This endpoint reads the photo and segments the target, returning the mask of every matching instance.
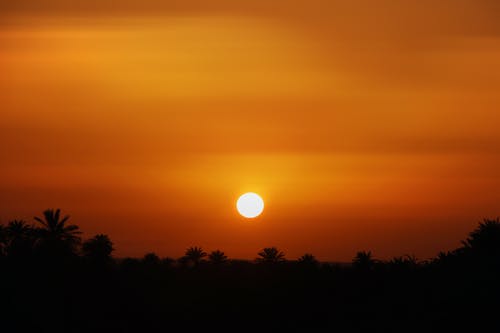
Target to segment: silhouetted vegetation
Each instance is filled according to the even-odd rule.
[[[375,264],[375,260],[373,259],[371,251],[361,251],[356,254],[352,261],[353,268],[359,270],[366,272],[370,271],[374,268]]]
[[[216,251],[212,251],[209,255],[209,260],[214,264],[222,264],[227,262],[228,261],[228,257],[225,254],[225,253],[219,250],[214,250]]]
[[[1,332],[66,332],[225,331],[361,331],[411,332],[444,331],[499,331],[500,325],[497,315],[500,308],[500,220],[485,220],[466,237],[459,248],[439,253],[433,258],[418,260],[415,256],[405,255],[386,260],[375,259],[371,251],[359,251],[349,264],[320,262],[308,252],[296,260],[287,260],[284,252],[275,247],[263,248],[254,261],[230,259],[223,251],[216,249],[208,253],[198,245],[188,248],[180,259],[160,258],[156,253],[147,253],[141,258],[113,258],[114,244],[107,235],[99,234],[82,241],[79,227],[69,223],[69,216],[61,217],[61,210],[46,210],[41,217],[35,217],[33,223],[15,219],[0,227],[0,252]]]
[[[318,260],[315,257],[315,256],[309,253],[302,255],[298,260],[299,263],[306,265],[310,265],[315,266],[319,264]]]
[[[43,218],[37,217],[33,218],[42,226],[36,228],[38,239],[39,252],[44,255],[46,259],[51,259],[59,257],[69,257],[76,254],[76,248],[80,241],[80,234],[79,227],[75,225],[67,224],[70,216],[66,216],[60,219],[60,210],[49,209],[43,212]]]
[[[207,255],[207,253],[203,251],[204,250],[200,247],[193,246],[195,247],[191,247],[186,250],[184,260],[195,265],[199,265],[202,261]]]
[[[269,248],[265,248],[261,251],[258,254],[259,257],[255,260],[258,262],[272,264],[274,264],[285,261],[285,254],[281,251],[279,250],[275,247],[271,247]]]
[[[111,260],[111,254],[114,250],[112,242],[108,236],[103,234],[98,234],[92,238],[85,241],[82,245],[82,255],[87,258],[94,263],[100,265],[109,263]]]

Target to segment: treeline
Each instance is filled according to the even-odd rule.
[[[47,210],[31,223],[15,220],[0,226],[0,332],[150,332],[235,331],[240,332],[323,331],[362,332],[373,331],[396,332],[500,331],[500,220],[484,220],[466,236],[459,248],[439,254],[432,259],[419,260],[410,254],[386,260],[377,260],[369,250],[356,253],[351,264],[333,264],[318,261],[313,254],[305,254],[299,258],[287,258],[284,252],[274,247],[265,248],[257,253],[254,261],[230,259],[222,250],[207,251],[197,246],[189,247],[181,258],[161,258],[150,252],[140,258],[113,259],[114,244],[107,235],[98,235],[82,241],[80,229],[58,210]]]
[[[99,265],[112,264],[113,243],[108,235],[100,234],[82,241],[80,228],[76,225],[69,223],[69,216],[61,216],[61,210],[47,209],[41,217],[34,217],[34,223],[29,223],[23,220],[13,220],[5,224],[0,224],[0,257],[16,261],[26,261],[31,259],[44,260],[76,260],[80,258]],[[500,219],[494,220],[486,219],[462,241],[462,246],[452,251],[440,252],[435,258],[427,260],[418,260],[414,255],[407,255],[396,257],[386,261],[376,260],[370,251],[359,251],[352,260],[352,268],[357,270],[368,271],[385,266],[403,269],[413,269],[426,266],[463,264],[472,263],[496,266],[500,262]],[[187,249],[181,258],[175,259],[170,257],[160,258],[153,252],[145,254],[142,259],[127,258],[121,262],[129,263],[134,262],[143,262],[149,265],[155,264],[159,265],[193,267],[206,264],[221,265],[227,265],[233,263],[224,252],[218,249],[207,253],[200,247],[194,246]],[[274,247],[267,247],[258,252],[254,262],[264,264],[278,264],[295,263],[307,267],[324,267],[332,264],[320,263],[313,254],[307,253],[296,259],[292,260],[287,259],[284,252]]]

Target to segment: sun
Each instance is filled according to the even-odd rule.
[[[239,214],[246,218],[254,218],[260,215],[264,208],[264,202],[262,198],[257,194],[252,192],[249,192],[242,195],[238,198],[236,206]]]

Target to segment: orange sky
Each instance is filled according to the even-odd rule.
[[[29,218],[46,208],[61,207],[89,235],[102,232],[111,235],[120,256],[156,251],[160,256],[180,256],[186,247],[197,244],[208,250],[220,248],[232,257],[253,258],[263,246],[279,246],[291,259],[309,251],[322,260],[349,260],[357,250],[370,249],[379,258],[410,253],[424,259],[456,246],[482,218],[500,216],[500,20],[500,5],[497,0],[393,1],[259,0],[121,1],[118,8],[114,1],[21,0],[0,2],[0,223],[13,218]],[[234,205],[238,195],[246,191],[260,192],[267,205],[263,215],[254,221],[238,217]]]

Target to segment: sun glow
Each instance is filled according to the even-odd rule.
[[[255,218],[261,214],[264,208],[264,202],[262,198],[257,194],[252,192],[248,192],[240,196],[236,204],[239,214],[246,218]]]

